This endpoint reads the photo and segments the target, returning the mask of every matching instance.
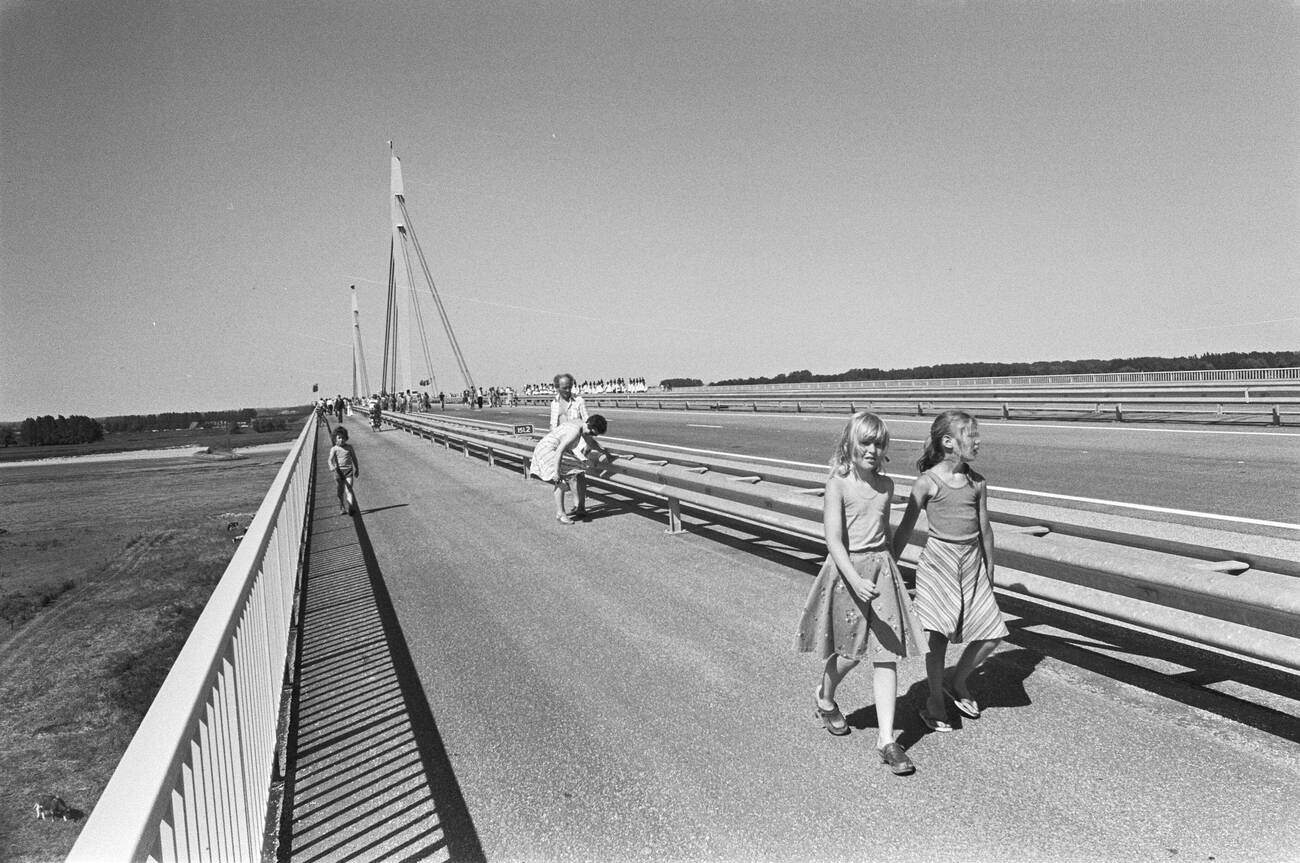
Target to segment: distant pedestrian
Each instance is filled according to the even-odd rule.
[[[980,442],[977,420],[963,411],[947,410],[934,419],[922,457],[917,461],[918,476],[892,545],[897,556],[905,548],[920,511],[926,511],[929,535],[916,569],[916,609],[930,640],[926,666],[930,695],[920,717],[931,730],[950,732],[944,695],[951,697],[957,710],[969,718],[979,718],[981,709],[969,690],[969,679],[1008,633],[993,591],[994,541],[987,506],[987,480],[968,465],[977,456]],[[967,643],[950,679],[945,680],[946,651],[949,642]]]
[[[796,643],[798,651],[816,653],[826,661],[815,695],[815,712],[831,735],[844,736],[851,731],[836,701],[836,690],[843,677],[863,660],[873,663],[873,687],[877,724],[876,748],[882,761],[898,776],[914,772],[914,764],[894,737],[898,659],[922,656],[926,651],[923,631],[891,551],[889,513],[895,483],[884,474],[890,432],[876,415],[859,411],[848,420],[830,463],[831,469],[825,486],[823,520],[828,557],[814,581],[800,619]]]
[[[337,427],[334,432],[334,445],[330,451],[327,463],[329,468],[335,474],[341,514],[355,514],[357,508],[353,484],[359,477],[359,463],[354,449],[348,442],[349,435],[345,427]]]
[[[338,423],[343,423],[344,402],[340,393],[333,402],[332,407]]]
[[[555,395],[550,407],[550,429],[554,429],[566,420],[583,423],[589,419],[584,399],[573,394],[574,382],[573,375],[566,373],[556,374],[553,380]]]
[[[585,517],[585,478],[582,471],[561,472],[563,455],[581,445],[585,445],[585,463],[594,466],[609,460],[608,452],[597,443],[596,436],[606,433],[607,423],[601,415],[593,415],[584,423],[566,421],[550,431],[536,443],[529,472],[554,486],[556,520],[564,524],[573,524],[576,518]],[[565,495],[571,478],[574,482],[575,508],[571,513],[565,510]]]

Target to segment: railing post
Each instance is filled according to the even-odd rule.
[[[1007,404],[1003,403],[1001,407],[1002,411],[1002,419],[1010,419],[1010,412]]]
[[[1117,422],[1124,422],[1124,418],[1121,403],[1117,402],[1115,405],[1114,417]]]
[[[669,527],[665,532],[671,535],[675,535],[685,532],[682,523],[680,509],[680,501],[674,497],[668,497],[667,499],[669,522]]]
[[[1277,426],[1281,426],[1281,419],[1279,407],[1277,404],[1272,407],[1271,420],[1271,424]]]

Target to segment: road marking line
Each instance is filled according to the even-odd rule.
[[[687,427],[703,428],[714,429],[721,429],[724,427],[720,425],[710,425],[700,424],[686,423]]]
[[[1274,527],[1292,530],[1300,530],[1300,524],[1296,524],[1245,517],[1217,514],[1094,498],[995,486],[988,486],[991,490],[1037,497],[1103,505],[1113,507],[1231,522],[1256,526]],[[826,465],[721,451],[702,449],[633,439],[606,437],[607,440],[728,458],[826,470]],[[903,474],[889,473],[891,477],[911,483],[915,477]]]

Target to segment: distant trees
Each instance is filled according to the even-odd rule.
[[[103,419],[104,428],[108,432],[135,432],[149,430],[186,429],[196,424],[200,427],[218,426],[223,428],[232,423],[251,423],[258,415],[257,409],[245,408],[238,410],[232,410],[197,412],[169,412],[160,414],[111,416]]]
[[[104,427],[100,422],[88,416],[76,415],[70,417],[45,415],[41,417],[24,419],[20,427],[20,432],[23,443],[27,445],[43,446],[88,443],[101,440],[104,434]]]
[[[702,379],[686,378],[669,378],[661,381],[660,386],[664,388],[669,389],[676,387],[682,387],[703,386]]]
[[[806,369],[770,377],[737,378],[717,381],[712,385],[731,385],[844,381],[981,377],[1057,374],[1087,374],[1146,371],[1228,370],[1266,368],[1286,368],[1300,366],[1300,351],[1283,352],[1234,352],[1170,358],[1160,357],[1143,357],[1103,360],[1099,359],[1031,362],[1027,363],[955,363],[887,370],[876,368],[858,368],[839,373],[814,375]],[[701,385],[697,381],[690,383],[672,383],[675,386]]]

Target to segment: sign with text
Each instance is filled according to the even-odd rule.
[[[522,434],[531,434],[534,430],[532,424],[520,424],[513,426],[513,433],[517,435]]]

